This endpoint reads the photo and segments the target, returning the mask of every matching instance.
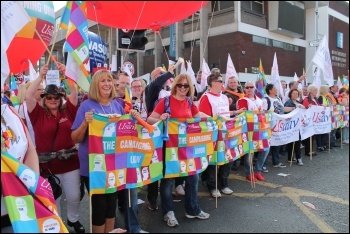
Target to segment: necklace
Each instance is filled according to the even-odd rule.
[[[106,114],[107,115],[106,111],[105,110],[99,101],[99,104],[105,115]],[[112,107],[110,101],[108,106],[110,107],[110,114],[114,113],[112,111]]]

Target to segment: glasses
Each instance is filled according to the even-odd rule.
[[[132,88],[136,89],[137,88],[142,88],[142,86],[132,86]]]
[[[223,80],[215,80],[217,81],[212,81],[214,82],[223,83]]]
[[[46,100],[50,100],[54,99],[55,100],[59,100],[60,98],[60,96],[46,96],[46,98],[45,96]]]
[[[178,88],[182,88],[182,87],[186,88],[186,89],[190,87],[190,85],[188,84],[176,84],[177,89]]]
[[[254,87],[252,86],[246,86],[245,89],[254,89]]]

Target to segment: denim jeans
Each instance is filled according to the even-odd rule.
[[[228,187],[228,177],[230,173],[230,170],[232,163],[229,163],[219,166],[219,172],[217,178],[218,185],[217,186],[219,190]],[[216,187],[216,181],[215,177],[216,173],[216,166],[214,165],[209,165],[206,170],[208,174],[207,182],[208,190],[210,191],[215,189]]]
[[[117,192],[120,193],[124,193],[124,213],[125,225],[125,229],[127,229],[129,233],[139,233],[141,230],[140,224],[138,220],[137,213],[138,215],[138,203],[137,188],[133,188],[135,189],[127,189],[120,191]],[[129,190],[130,192],[130,208],[129,205]],[[116,219],[114,224],[117,225],[117,221]],[[117,228],[116,226],[114,227]],[[117,219],[117,215],[116,218]]]
[[[336,133],[337,129],[333,129],[335,130],[331,130],[330,137],[330,144],[331,146],[335,145],[336,141]]]
[[[273,165],[278,165],[280,163],[279,154],[281,146],[272,146],[271,145],[270,150],[272,157],[272,161]]]
[[[342,139],[343,141],[346,140],[348,141],[349,139],[349,127],[343,127],[341,131],[342,131]]]
[[[187,214],[192,215],[198,215],[201,211],[201,210],[198,203],[198,182],[199,178],[197,173],[196,175],[193,175],[185,177],[185,184],[186,182],[185,191],[185,210]],[[174,178],[171,178],[167,179],[161,179],[160,190],[161,203],[162,211],[163,215],[167,214],[170,211],[174,211],[172,192],[172,189],[174,185]]]
[[[254,168],[254,172],[257,173],[261,173],[263,165],[269,152],[269,150],[265,150],[267,151],[262,151],[258,153],[257,161],[256,162]],[[250,166],[254,166],[250,164],[252,163],[250,162],[249,161],[249,154],[247,154],[244,156],[245,162],[244,161],[245,172],[246,176],[250,175]],[[251,157],[253,157],[253,154],[251,154]]]

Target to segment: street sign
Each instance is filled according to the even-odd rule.
[[[310,48],[311,47],[317,47],[319,45],[319,41],[315,40],[311,41],[309,43]]]

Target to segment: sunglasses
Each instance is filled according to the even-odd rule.
[[[142,88],[142,86],[133,86],[130,88]]]
[[[186,89],[190,87],[190,85],[188,84],[176,84],[177,89],[178,88],[182,88],[182,87],[186,88]]]
[[[46,100],[50,100],[54,99],[55,100],[59,100],[60,98],[60,96],[46,96],[46,98],[45,96]]]
[[[254,89],[254,87],[252,86],[246,86],[245,89]]]
[[[223,83],[223,80],[215,80],[217,81],[212,81],[214,82]]]

